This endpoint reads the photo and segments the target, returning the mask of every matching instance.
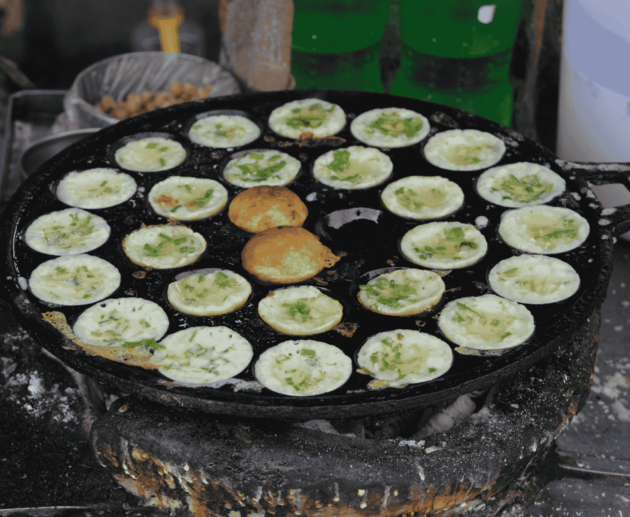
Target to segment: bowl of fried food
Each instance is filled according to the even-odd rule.
[[[134,93],[129,93],[124,100],[118,102],[110,95],[105,95],[95,107],[103,113],[118,120],[121,120],[157,109],[170,106],[179,103],[200,100],[210,97],[213,85],[210,84],[198,87],[190,83],[175,82],[171,86],[169,91],[161,91],[155,92],[145,91],[140,94]]]
[[[104,127],[146,112],[180,103],[201,100],[208,98],[240,93],[239,85],[233,75],[218,64],[200,57],[186,54],[169,54],[161,52],[136,52],[115,56],[98,62],[84,70],[78,75],[64,99],[64,118],[61,122],[63,129],[68,130],[93,127]]]

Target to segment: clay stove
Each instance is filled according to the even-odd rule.
[[[338,516],[469,515],[490,517],[510,508],[523,509],[538,490],[536,467],[549,452],[555,438],[584,405],[588,395],[596,357],[599,314],[595,313],[567,346],[551,357],[492,389],[477,402],[484,405],[463,422],[448,431],[429,435],[424,439],[359,438],[335,433],[335,426],[382,428],[393,422],[407,421],[406,415],[388,415],[365,422],[295,425],[279,421],[216,416],[151,403],[135,398],[120,398],[92,427],[92,443],[100,464],[107,468],[124,488],[144,499],[148,505],[175,511],[177,515],[236,517],[254,515],[327,517]]]

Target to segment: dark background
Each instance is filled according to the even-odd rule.
[[[0,55],[15,61],[23,72],[41,89],[68,89],[79,72],[97,61],[114,55],[131,52],[131,33],[135,26],[146,19],[150,4],[150,0],[24,0],[24,28],[18,33],[9,37],[0,36]],[[562,0],[524,0],[522,17],[513,53],[511,78],[515,89],[515,109],[513,127],[525,135],[538,141],[550,149],[555,151],[562,4]],[[221,37],[218,10],[219,0],[179,0],[187,20],[193,21],[203,29],[205,39],[203,57],[218,62]],[[400,52],[398,24],[398,12],[399,0],[391,0],[389,19],[383,42],[381,65],[383,82],[388,87],[398,67]]]
[[[146,20],[151,1],[147,0],[24,0],[24,28],[18,33],[9,37],[0,36],[0,55],[16,62],[24,73],[41,89],[67,89],[81,70],[100,60],[114,55],[131,52],[131,33],[136,24]],[[204,57],[213,61],[218,61],[220,38],[218,11],[219,0],[180,0],[186,19],[196,22],[205,31]]]

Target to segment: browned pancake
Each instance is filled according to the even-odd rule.
[[[326,267],[332,267],[340,258],[333,254],[331,250],[322,244],[317,237],[307,230],[300,227],[280,227],[270,229],[255,235],[245,246],[242,252],[242,262],[245,269],[263,281],[275,283],[290,283],[299,282],[313,277]]]
[[[72,348],[78,351],[81,349],[90,355],[97,355],[113,361],[119,362],[148,369],[155,369],[159,367],[151,363],[152,354],[147,347],[141,346],[135,348],[115,347],[111,348],[107,347],[89,345],[79,340],[68,323],[64,314],[57,311],[53,311],[42,314],[44,320],[51,324],[54,328],[58,330],[74,344]]]
[[[308,214],[308,209],[298,196],[286,187],[276,186],[257,186],[248,189],[237,195],[232,201],[229,208],[228,215],[233,224],[249,232],[258,233],[274,227],[285,226],[302,226]]]

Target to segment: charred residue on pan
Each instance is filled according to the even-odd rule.
[[[271,92],[176,106],[119,123],[90,137],[90,145],[71,152],[65,152],[28,181],[11,217],[11,261],[18,276],[28,278],[32,270],[49,257],[29,249],[20,238],[29,222],[46,213],[65,208],[48,186],[69,172],[94,166],[116,166],[108,153],[118,141],[144,133],[168,133],[190,151],[178,169],[152,173],[128,172],[143,189],[122,206],[98,211],[110,224],[113,234],[105,245],[91,253],[112,263],[120,270],[124,281],[114,298],[133,291],[136,296],[154,300],[166,310],[172,330],[179,326],[220,325],[231,327],[251,341],[257,354],[278,342],[276,332],[267,331],[257,315],[257,302],[275,286],[262,286],[251,280],[254,290],[248,303],[230,315],[199,317],[181,315],[163,300],[163,291],[174,276],[174,270],[148,270],[142,279],[133,276],[139,269],[121,253],[120,240],[138,226],[165,223],[149,209],[144,197],[153,185],[171,173],[211,178],[223,183],[221,164],[236,151],[256,149],[280,150],[299,158],[304,170],[289,187],[310,209],[304,228],[315,233],[316,222],[334,211],[367,208],[384,212],[378,188],[344,192],[324,186],[304,171],[321,155],[335,145],[282,147],[286,140],[274,134],[265,124],[270,112],[277,106],[306,94],[291,92]],[[580,289],[569,302],[554,305],[554,309],[531,307],[538,328],[530,343],[497,358],[463,357],[457,353],[451,372],[434,382],[385,394],[388,401],[441,399],[457,390],[461,383],[492,383],[506,371],[532,364],[569,326],[578,303],[593,304],[599,288],[592,269],[604,270],[601,235],[597,223],[600,211],[588,208],[595,201],[583,195],[579,200],[569,194],[581,191],[584,183],[572,178],[556,164],[554,157],[540,146],[482,118],[461,115],[459,111],[408,99],[409,107],[428,117],[436,129],[445,130],[454,124],[509,137],[514,144],[498,164],[526,161],[544,163],[567,180],[567,191],[549,205],[570,207],[588,218],[592,233],[581,248],[562,254],[562,259],[574,267],[582,279]],[[384,396],[366,393],[366,380],[355,373],[345,387],[329,396],[298,401],[263,393],[253,396],[235,393],[227,386],[219,390],[171,388],[166,395],[158,384],[160,375],[121,365],[111,365],[76,355],[71,360],[74,366],[114,380],[119,377],[125,388],[176,404],[172,396],[190,406],[221,409],[221,404],[254,405],[279,408],[277,415],[312,415],[308,408],[378,404]],[[406,148],[383,150],[394,161],[394,172],[385,184],[409,175],[437,175],[455,182],[463,188],[467,197],[460,211],[444,219],[473,225],[479,216],[487,217],[490,224],[481,230],[489,243],[489,254],[480,263],[445,275],[446,292],[443,300],[479,295],[475,282],[485,283],[489,269],[500,260],[519,254],[502,243],[495,233],[503,208],[486,203],[474,190],[475,174],[437,169],[423,160],[422,142]],[[183,127],[197,115],[218,109],[250,112],[262,129],[261,138],[236,150],[204,148],[188,141]],[[347,252],[331,270],[325,270],[309,283],[343,297],[361,274],[392,266],[409,267],[395,245],[348,248],[342,237],[331,236],[331,248]],[[225,211],[209,219],[185,224],[211,241],[207,255],[181,272],[222,266],[250,279],[240,264],[240,254],[249,237],[234,228]],[[401,326],[439,336],[436,321],[430,317],[397,318],[372,314],[350,298],[350,308],[342,323],[353,324],[351,338],[336,330],[328,331],[329,342],[352,355],[371,334]],[[325,98],[342,106],[348,114],[391,105],[391,99],[376,94],[333,92]],[[50,329],[46,343],[54,353],[63,347],[63,339]],[[398,238],[418,223],[399,218],[400,229],[391,231]],[[26,292],[35,313],[45,312],[48,308]],[[83,309],[63,308],[70,324]],[[354,143],[347,123],[337,136]],[[227,184],[230,200],[242,189]],[[252,380],[249,371],[238,377]],[[44,325],[31,318],[33,325]]]

